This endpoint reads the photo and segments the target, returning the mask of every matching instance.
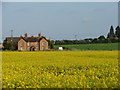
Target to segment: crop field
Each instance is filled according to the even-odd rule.
[[[2,54],[2,87],[5,88],[118,88],[118,51],[46,51],[26,52],[19,52],[7,51],[3,51]]]
[[[58,48],[60,46],[66,47],[72,49],[73,51],[82,50],[120,50],[120,48],[118,47],[120,44],[120,43],[100,43],[96,44],[81,44],[67,45],[54,45],[54,48]]]

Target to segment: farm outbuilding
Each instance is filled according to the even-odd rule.
[[[58,46],[58,50],[62,50],[60,51],[65,50],[72,50],[69,48],[60,46],[59,48]]]
[[[63,47],[58,47],[58,50],[63,50]]]

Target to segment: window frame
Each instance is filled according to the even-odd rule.
[[[22,42],[21,41],[20,46],[24,46],[24,42]]]
[[[43,43],[42,41],[42,46],[45,46],[46,44],[45,40]]]

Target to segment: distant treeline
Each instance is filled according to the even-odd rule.
[[[115,32],[113,26],[111,26],[108,35],[107,33],[107,37],[106,37],[103,35],[102,35],[97,38],[87,38],[83,40],[59,40],[51,41],[56,45],[61,45],[74,44],[84,44],[97,43],[116,43],[120,42],[120,28],[118,25],[115,29]]]

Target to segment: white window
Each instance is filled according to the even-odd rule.
[[[42,42],[43,47],[45,44],[46,46],[46,42]]]
[[[30,45],[29,41],[28,43],[27,43],[29,47]]]

